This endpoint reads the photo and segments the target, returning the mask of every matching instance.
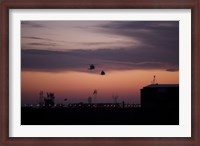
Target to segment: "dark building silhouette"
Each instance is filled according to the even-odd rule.
[[[163,109],[178,110],[179,108],[179,84],[152,84],[147,86],[146,86],[141,89],[141,107],[145,109]]]

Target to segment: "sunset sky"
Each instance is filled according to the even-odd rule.
[[[38,103],[40,90],[47,92],[55,92],[56,103],[63,103],[65,98],[68,98],[68,102],[87,102],[87,98],[92,95],[94,90],[97,90],[96,102],[113,102],[112,95],[119,95],[118,102],[140,103],[140,89],[150,84],[155,74],[158,84],[179,84],[179,21],[21,21],[21,67],[22,103]],[[89,64],[95,64],[96,70],[88,70]],[[100,75],[101,70],[106,72],[105,76]]]

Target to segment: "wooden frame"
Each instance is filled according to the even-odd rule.
[[[46,145],[53,144],[57,145],[61,144],[74,145],[91,145],[95,144],[104,145],[166,145],[185,145],[196,146],[200,145],[199,132],[200,131],[199,126],[199,85],[199,39],[199,0],[182,0],[181,2],[177,0],[155,0],[157,1],[149,0],[144,0],[140,1],[134,0],[125,1],[119,0],[115,1],[113,0],[109,1],[99,0],[95,1],[89,0],[83,1],[79,0],[75,1],[70,0],[64,1],[58,1],[54,0],[48,1],[40,1],[36,0],[24,1],[6,0],[1,2],[1,102],[1,145],[14,144],[24,144],[28,145],[32,144],[41,145]],[[71,138],[9,138],[8,134],[9,130],[9,114],[8,100],[9,94],[9,60],[8,56],[9,52],[9,27],[9,21],[8,17],[9,13],[9,9],[25,9],[45,9],[64,8],[69,9],[78,8],[76,9],[85,8],[90,9],[94,8],[107,9],[105,8],[118,9],[137,9],[135,8],[152,9],[156,8],[159,9],[174,9],[172,8],[180,9],[187,8],[192,10],[192,137],[190,138],[113,138]]]

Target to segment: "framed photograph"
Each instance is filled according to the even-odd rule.
[[[199,52],[199,0],[167,1],[139,1],[135,0],[125,1],[120,0],[102,1],[83,0],[74,1],[70,0],[62,1],[34,1],[6,0],[1,2],[1,113],[1,145],[82,145],[171,145],[185,145],[196,146],[200,145],[199,134]]]

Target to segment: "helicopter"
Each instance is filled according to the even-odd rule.
[[[95,69],[95,65],[94,64],[90,64],[88,70],[94,70]]]
[[[101,75],[105,75],[106,73],[102,70],[100,74]]]

